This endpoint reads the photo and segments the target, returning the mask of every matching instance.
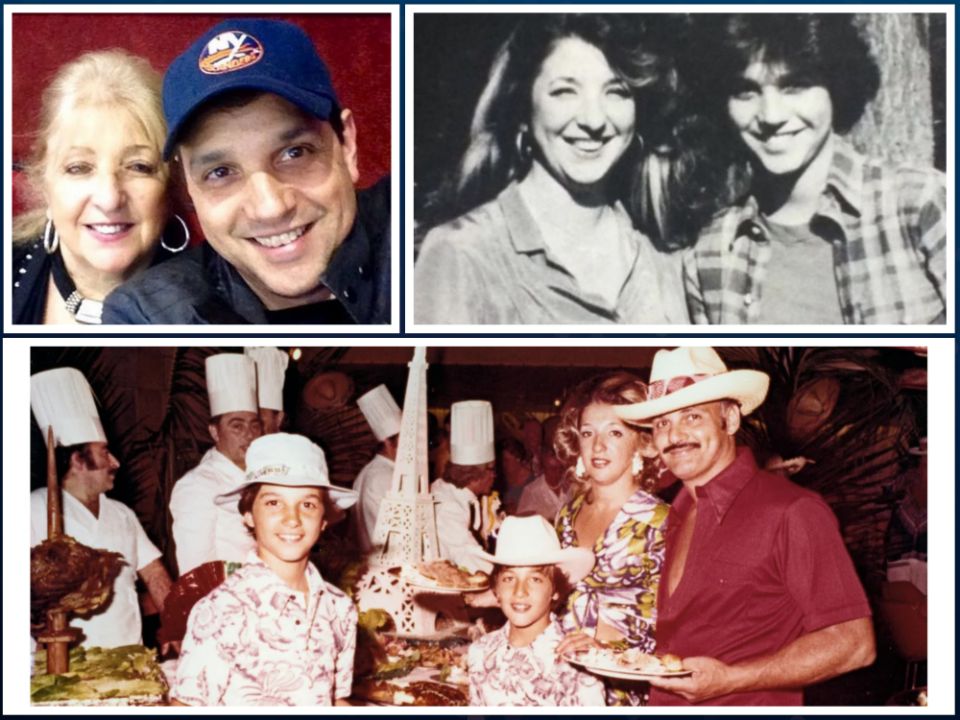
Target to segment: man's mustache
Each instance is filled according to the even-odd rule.
[[[663,450],[663,454],[668,454],[673,452],[677,450],[692,449],[700,449],[700,443],[679,443],[668,446]]]

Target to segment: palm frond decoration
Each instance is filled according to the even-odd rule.
[[[880,362],[875,349],[851,347],[774,347],[770,348],[728,348],[720,351],[730,367],[752,367],[768,373],[772,382],[767,399],[743,424],[743,439],[763,459],[775,454],[783,458],[804,457],[813,461],[791,479],[821,494],[837,514],[846,543],[865,580],[874,579],[883,572],[883,539],[892,508],[888,486],[893,482],[910,441],[918,435],[915,408],[898,386],[898,375],[886,364]]]

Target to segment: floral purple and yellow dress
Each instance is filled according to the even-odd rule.
[[[597,559],[592,571],[574,587],[560,623],[565,633],[580,631],[593,635],[600,620],[619,631],[629,646],[651,654],[655,648],[656,600],[665,548],[664,532],[670,505],[639,488],[627,501],[606,530],[599,536],[592,549]],[[556,526],[562,547],[576,546],[575,521],[586,500],[586,493],[580,493],[560,510]],[[607,705],[643,705],[647,691],[636,683],[609,681],[607,685]]]

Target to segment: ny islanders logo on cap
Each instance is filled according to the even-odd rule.
[[[238,31],[226,31],[220,33],[208,42],[202,52],[199,61],[199,68],[203,73],[214,75],[226,73],[252,65],[259,61],[263,55],[263,47],[259,40],[245,33]]]

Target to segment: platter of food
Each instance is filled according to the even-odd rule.
[[[465,688],[428,680],[377,680],[369,679],[358,682],[354,687],[354,695],[369,702],[392,706],[465,706],[469,703]]]
[[[154,706],[166,704],[167,683],[153,650],[138,644],[113,648],[73,647],[69,654],[69,672],[59,675],[47,675],[45,650],[37,650],[31,682],[31,701],[32,705],[57,706]]]
[[[585,652],[565,655],[563,659],[567,662],[581,667],[593,673],[613,678],[642,680],[654,677],[682,677],[691,675],[692,671],[685,669],[680,658],[669,654],[661,656],[644,653],[635,648],[621,651],[610,648],[592,648]]]
[[[424,563],[420,563],[416,566],[404,566],[401,572],[402,579],[416,589],[434,593],[455,594],[466,592],[480,592],[489,588],[489,577],[483,572],[471,573],[445,560]]]

